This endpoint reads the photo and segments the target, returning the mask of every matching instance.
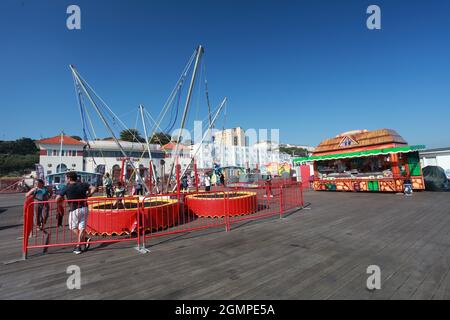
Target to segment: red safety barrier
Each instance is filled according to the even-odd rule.
[[[64,200],[59,203],[55,200],[45,201],[35,201],[31,198],[26,200],[24,206],[23,256],[27,257],[29,250],[36,249],[43,249],[46,253],[50,247],[67,247],[87,244],[87,240],[79,242],[74,231],[70,229],[70,212],[77,205],[88,207],[87,221],[85,221],[85,232],[90,244],[96,244],[122,242],[135,242],[139,248],[140,240],[141,219],[140,214],[141,210],[139,198],[129,197],[109,199],[105,197],[93,197],[85,200]]]
[[[280,184],[275,187],[269,185],[263,186],[244,188],[242,186],[234,188],[222,188],[208,192],[196,192],[167,195],[149,196],[144,199],[163,199],[167,197],[179,200],[180,209],[179,212],[179,224],[168,225],[166,229],[159,229],[144,227],[146,232],[143,238],[147,239],[208,228],[224,227],[228,232],[234,223],[236,223],[247,220],[252,220],[275,216],[281,217],[290,211],[300,208],[304,205],[302,186],[300,182],[289,182],[284,184]],[[177,213],[166,211],[162,215],[168,220]]]
[[[86,244],[85,239],[79,242],[74,233],[69,227],[69,214],[74,204],[82,202],[88,209],[88,218],[86,222],[86,234],[90,239],[90,244],[125,242],[136,243],[138,248],[145,247],[147,239],[210,228],[224,227],[228,232],[234,223],[246,220],[259,219],[272,216],[277,216],[281,217],[288,212],[303,207],[303,193],[301,183],[293,182],[275,186],[270,185],[247,188],[228,188],[206,192],[174,193],[159,195],[150,195],[143,197],[129,197],[119,198],[93,197],[86,200],[65,200],[59,203],[55,200],[38,202],[28,198],[25,202],[24,208],[23,253],[25,258],[29,251],[35,249],[43,249],[45,253],[49,248],[62,247],[60,248]]]
[[[144,240],[150,238],[193,231],[207,228],[225,226],[225,221],[224,217],[203,217],[199,216],[189,209],[187,198],[198,193],[174,193],[162,195],[152,195],[144,197],[141,201],[141,208],[145,202],[157,202],[155,203],[171,202],[171,206],[163,206],[157,207],[155,211],[147,212],[143,211],[142,227]],[[221,194],[224,198],[224,192],[202,192],[201,195],[214,194]]]

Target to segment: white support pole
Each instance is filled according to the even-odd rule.
[[[199,63],[204,50],[202,46],[200,44],[197,49],[197,53],[194,67],[186,101],[182,118],[180,128],[180,132],[182,132],[184,128],[187,115],[189,108],[191,98],[194,85],[198,70]],[[168,191],[169,187],[170,181],[173,174],[173,171],[175,163],[175,159],[178,155],[178,152],[180,140],[180,135],[178,135],[176,144],[175,149],[175,153],[173,154],[174,160],[171,166],[169,177],[166,188]]]
[[[192,162],[195,158],[202,145],[208,134],[215,122],[221,110],[226,103],[227,102],[227,98],[225,97],[221,103],[216,113],[211,121],[211,122],[204,134],[198,148],[197,149],[194,154],[191,158],[189,163],[184,170],[180,176],[181,177],[183,177]],[[174,188],[172,191],[175,190]]]
[[[105,126],[112,136],[112,137],[118,146],[123,156],[127,159],[128,159],[128,157],[119,141],[116,137],[113,130],[112,129],[104,117],[102,113],[97,105],[87,90],[84,84],[81,80],[78,74],[78,73],[72,65],[69,66],[76,80],[85,93],[95,110],[101,119]],[[128,161],[133,170],[136,174],[139,180],[144,187],[147,193],[148,192],[149,192],[148,188],[140,175],[139,171],[136,168],[132,161],[128,160],[125,161]]]
[[[155,168],[153,166],[153,161],[151,152],[150,147],[149,139],[143,112],[144,108],[142,104],[139,106],[141,117],[142,123],[143,125],[146,142],[148,152],[149,156],[150,163],[151,169],[151,174],[150,179],[152,179],[156,188],[157,193],[159,193],[159,189],[157,183]]]

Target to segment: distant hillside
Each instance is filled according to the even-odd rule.
[[[22,138],[14,141],[0,141],[0,176],[20,176],[30,171],[35,169],[35,164],[39,162],[39,152],[33,140],[29,138]]]

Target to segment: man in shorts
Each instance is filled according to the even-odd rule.
[[[69,214],[69,229],[77,236],[78,243],[87,242],[83,251],[87,251],[89,247],[89,243],[90,239],[85,237],[85,231],[88,218],[88,207],[86,199],[96,191],[96,188],[86,183],[81,183],[78,179],[76,172],[71,171],[66,174],[68,182],[56,199],[59,205],[66,197],[67,199],[70,213]],[[72,250],[76,254],[82,253],[82,251],[79,244]]]

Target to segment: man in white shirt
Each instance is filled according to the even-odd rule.
[[[205,175],[205,191],[209,192],[211,189],[211,181],[209,175]]]

